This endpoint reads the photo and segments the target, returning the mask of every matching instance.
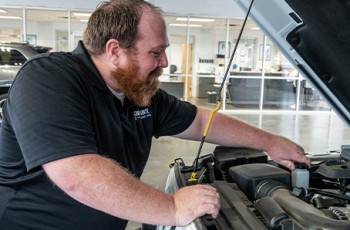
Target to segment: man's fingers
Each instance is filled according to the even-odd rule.
[[[295,170],[295,164],[296,162],[300,163],[304,163],[310,167],[311,166],[311,162],[309,158],[305,156],[301,157],[297,158],[298,159],[294,161],[294,159],[288,160],[279,160],[278,163],[288,168],[292,171]]]
[[[176,213],[176,218],[178,226],[182,226],[187,224],[191,222],[195,219],[206,214],[211,215],[214,219],[218,215],[220,208],[220,197],[215,188],[211,186],[207,185],[195,185],[193,186],[189,186],[179,189],[174,195],[174,201]]]

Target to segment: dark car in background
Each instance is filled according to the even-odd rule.
[[[20,68],[27,60],[36,55],[40,53],[48,52],[52,48],[41,46],[34,46],[28,43],[22,43],[12,42],[4,43],[0,42],[0,123],[2,119],[2,107],[7,97],[7,93],[17,73]]]

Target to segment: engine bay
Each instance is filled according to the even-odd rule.
[[[221,210],[218,218],[214,219],[209,216],[205,216],[195,221],[196,229],[206,229],[210,230],[221,229],[291,229],[295,230],[308,229],[350,229],[350,208],[349,204],[350,198],[349,193],[350,165],[346,148],[340,153],[330,154],[315,157],[309,156],[312,162],[311,168],[301,164],[296,164],[296,170],[292,171],[277,164],[268,158],[267,154],[259,150],[247,148],[234,148],[217,146],[213,153],[200,157],[196,165],[186,166],[182,159],[176,159],[172,165],[178,188],[195,184],[210,184],[216,188],[221,197]],[[191,181],[191,174],[195,167],[197,179]]]

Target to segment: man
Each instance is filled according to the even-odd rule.
[[[168,195],[139,181],[149,154],[152,138],[167,135],[194,140],[200,140],[210,111],[179,100],[158,89],[158,78],[168,63],[165,50],[169,45],[165,22],[159,9],[141,0],[111,0],[100,5],[90,18],[83,40],[72,53],[53,53],[41,55],[27,62],[20,70],[12,86],[4,111],[0,140],[0,229],[124,229],[128,220],[151,224],[184,226],[200,216],[207,214],[217,217],[220,208],[219,196],[213,187],[205,185],[190,186],[179,190],[173,195]],[[264,150],[277,162],[293,170],[295,161],[310,164],[301,147],[285,138],[265,132],[217,112],[214,118],[206,141],[227,146],[247,146]]]

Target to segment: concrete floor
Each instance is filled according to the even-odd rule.
[[[341,145],[346,144],[350,144],[350,128],[340,120],[335,114],[330,113],[328,114],[296,115],[292,114],[267,115],[263,114],[240,114],[232,115],[242,120],[255,126],[274,133],[282,135],[294,141],[303,146],[306,152],[312,154],[322,154],[331,151],[340,150]],[[199,143],[192,141],[181,140],[170,137],[162,137],[154,140],[149,160],[141,180],[151,185],[156,186],[162,180],[169,170],[169,164],[173,162],[175,158],[182,157],[187,166],[192,164],[194,158],[198,151]],[[202,154],[212,153],[215,148],[215,145],[205,143],[202,150]],[[130,222],[127,228],[129,230],[139,228],[141,224]]]

